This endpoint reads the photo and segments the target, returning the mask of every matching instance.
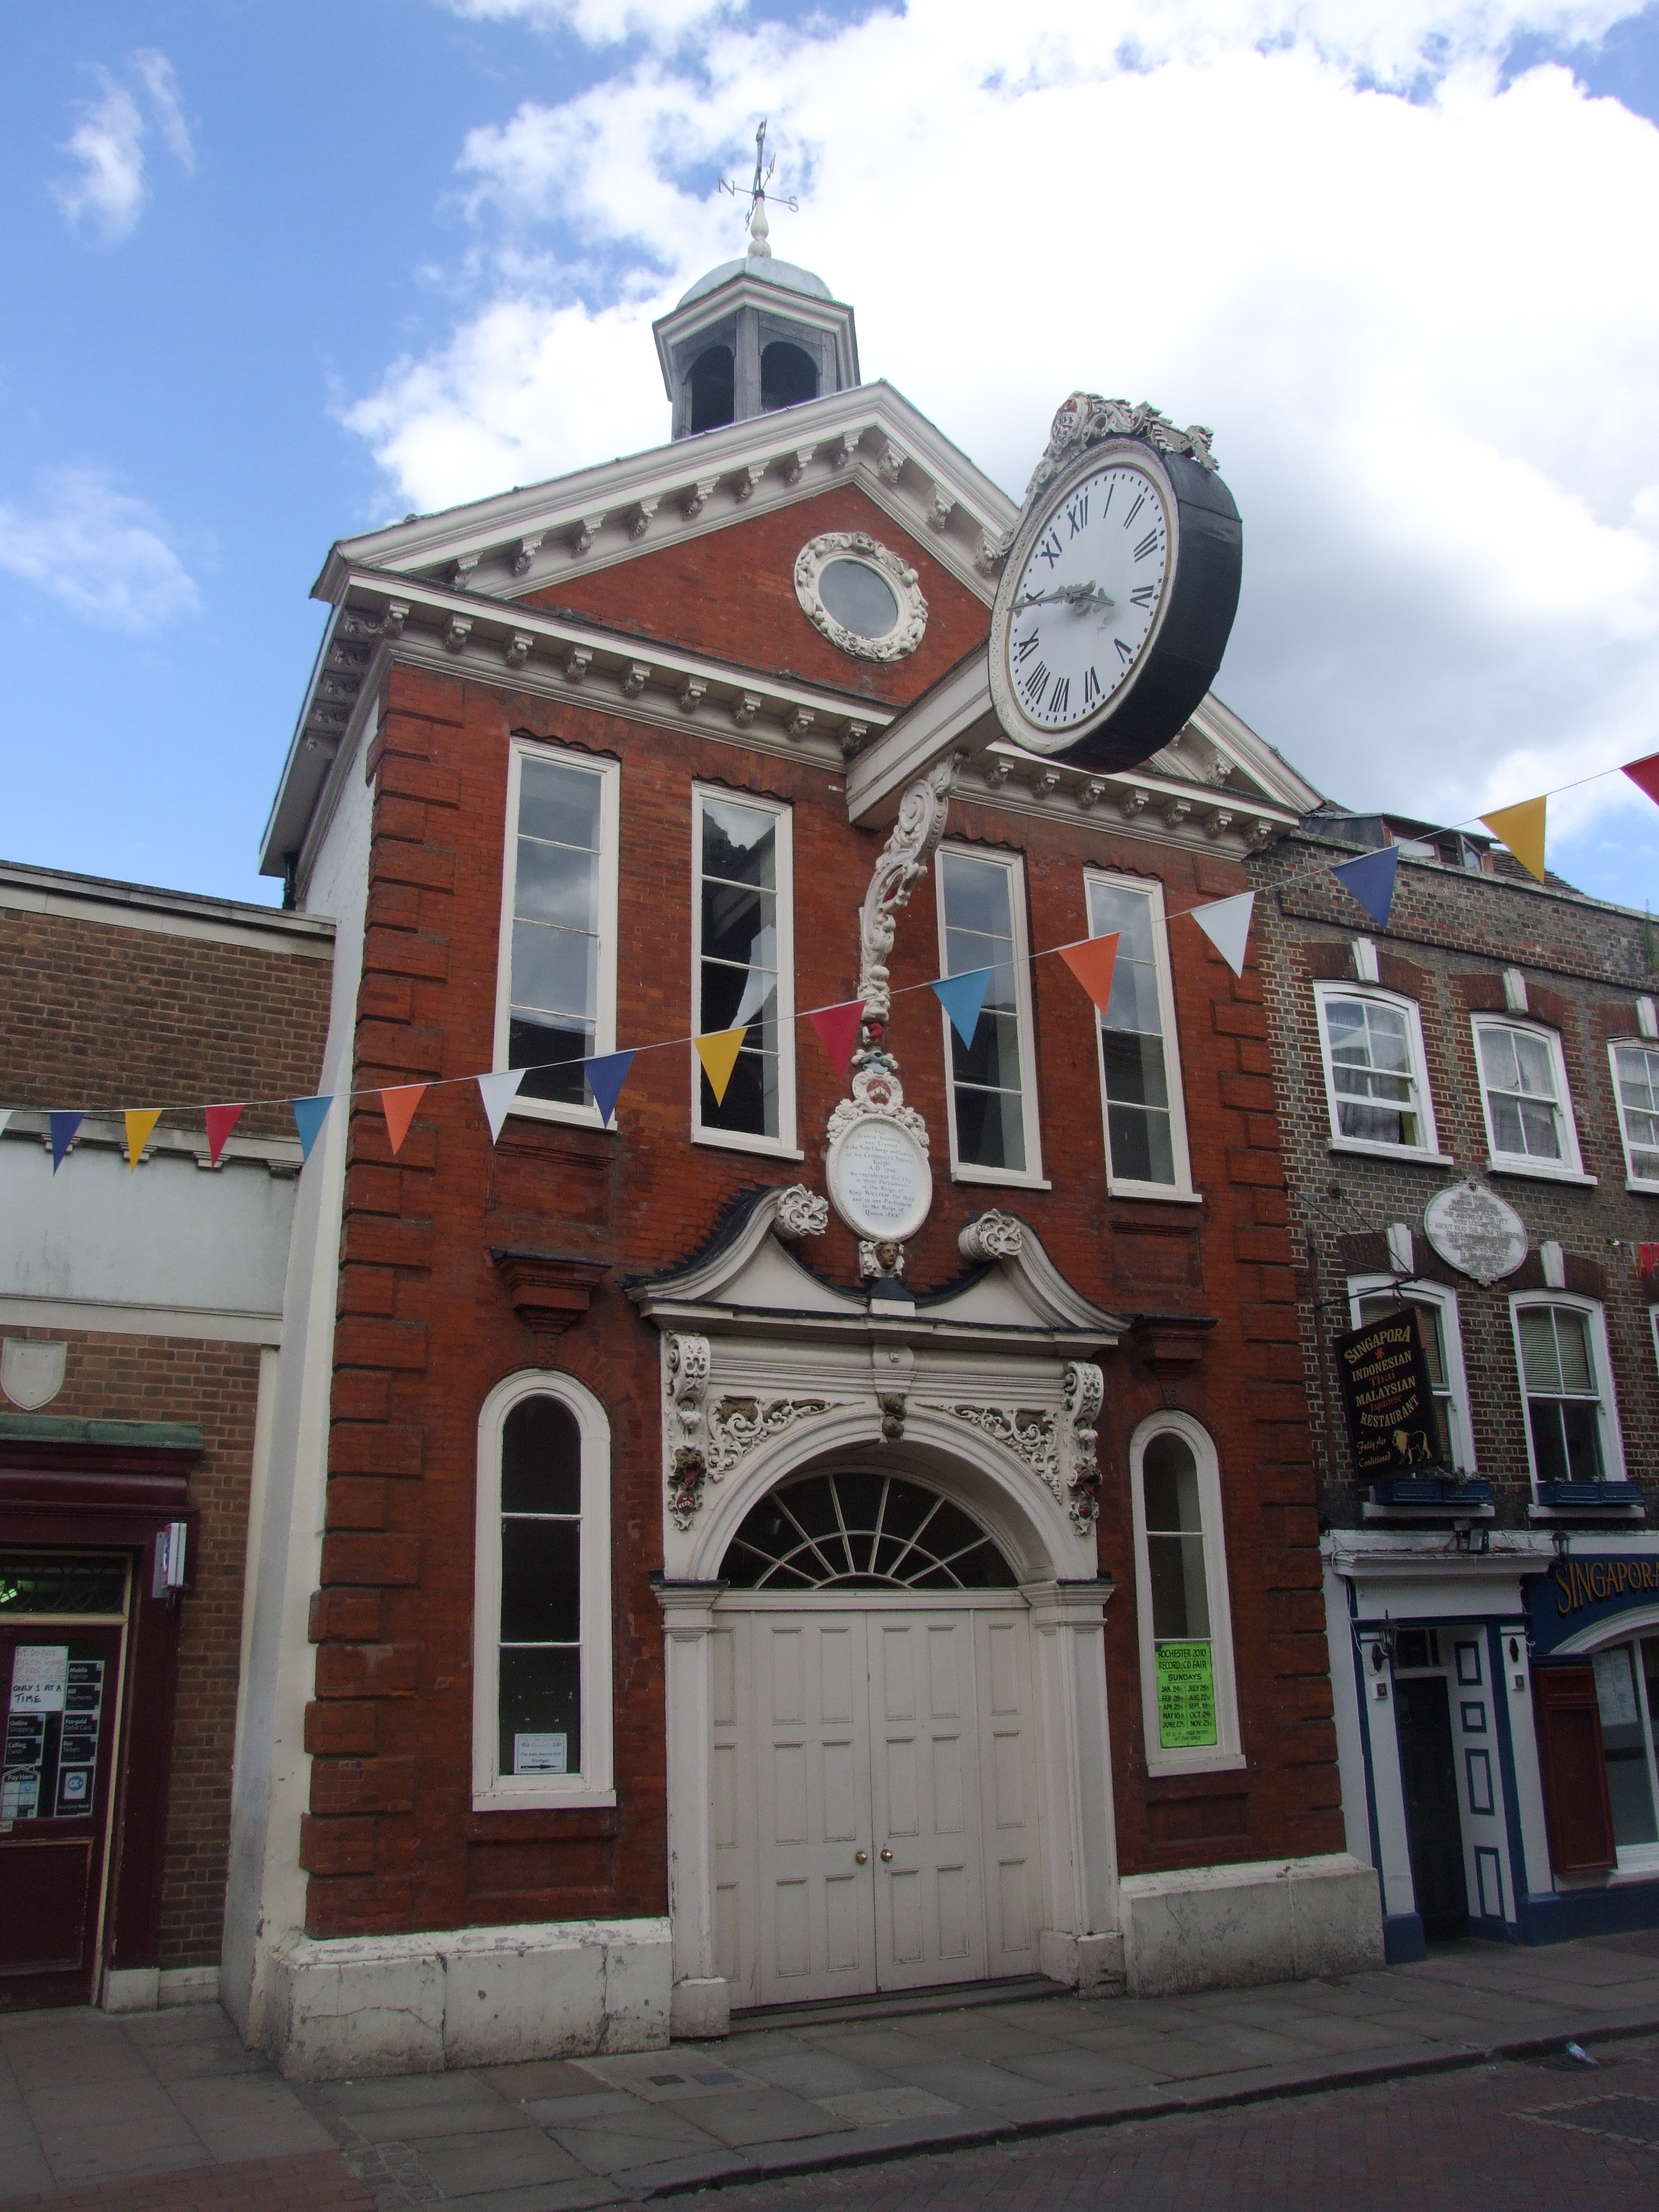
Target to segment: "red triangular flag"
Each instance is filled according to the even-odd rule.
[[[1659,1272],[1659,1243],[1644,1242],[1638,1243],[1638,1273],[1644,1276],[1650,1276]]]
[[[397,1154],[407,1134],[410,1125],[428,1085],[424,1083],[383,1090],[380,1094],[393,1156]]]
[[[1659,752],[1623,765],[1622,771],[1650,799],[1659,803]]]
[[[1103,1015],[1108,1012],[1120,935],[1115,933],[1060,948],[1060,956]]]
[[[864,1000],[858,1000],[811,1011],[808,1018],[838,1075],[844,1080],[848,1073],[851,1055],[858,1042],[864,1009]]]
[[[216,1166],[224,1146],[235,1125],[245,1110],[245,1105],[239,1103],[210,1105],[204,1110],[209,1143],[210,1164]]]

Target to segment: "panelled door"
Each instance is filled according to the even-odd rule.
[[[3,1777],[0,1781],[0,2009],[86,2002],[93,1998],[120,1688],[121,1629],[71,1622],[21,1620],[0,1622],[0,1685],[6,1697]]]
[[[858,1604],[850,1595],[793,1606],[723,1607],[715,1636],[714,1774],[717,1960],[738,2004],[818,1999],[1026,1972],[1034,1967],[1037,1868],[1027,1612],[1018,1600],[982,1598],[978,1604]]]

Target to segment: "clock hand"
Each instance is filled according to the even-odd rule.
[[[1031,606],[1050,604],[1066,604],[1080,612],[1091,602],[1103,608],[1111,607],[1115,602],[1092,581],[1060,586],[1046,593],[1024,595],[1017,603],[1015,612]]]

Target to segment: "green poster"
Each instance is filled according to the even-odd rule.
[[[1156,1647],[1156,1668],[1161,1745],[1166,1748],[1213,1746],[1217,1740],[1212,1647],[1208,1642],[1167,1642]]]

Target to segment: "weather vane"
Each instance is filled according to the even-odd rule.
[[[767,118],[762,118],[756,137],[756,159],[753,182],[748,188],[723,179],[719,188],[736,197],[748,196],[751,206],[749,253],[753,257],[768,258],[771,253],[766,206],[769,198],[793,213],[799,210],[796,198],[769,194],[766,188],[775,167],[775,159],[768,161],[766,149]]]

